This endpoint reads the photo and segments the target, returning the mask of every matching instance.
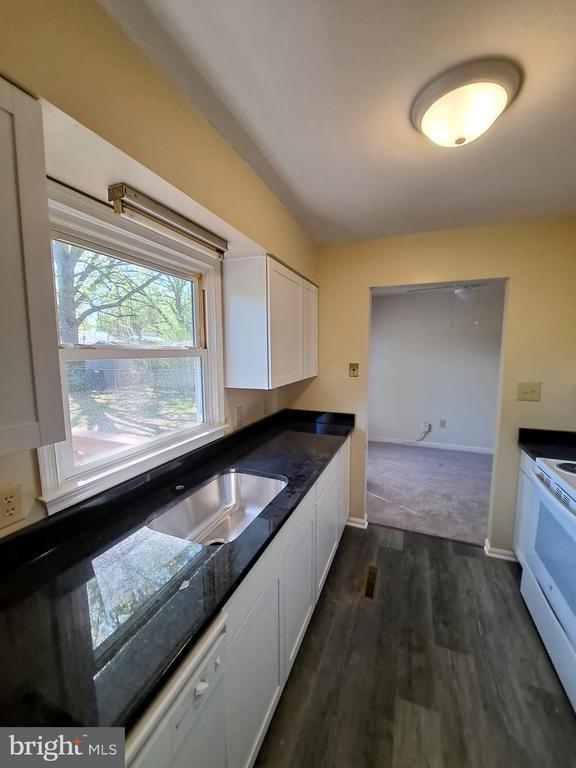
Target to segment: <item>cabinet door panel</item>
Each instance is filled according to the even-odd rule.
[[[304,283],[302,290],[303,339],[303,378],[308,378],[318,375],[318,289],[311,284]]]
[[[0,239],[0,252],[2,256],[2,279],[0,283],[0,327],[4,330],[0,341],[3,360],[10,363],[4,366],[0,384],[0,429],[5,430],[17,425],[36,425],[37,421],[31,353],[28,338],[27,301],[25,287],[25,278],[20,235],[20,214],[18,196],[18,186],[13,115],[0,108],[0,210],[1,214]],[[39,445],[39,428],[34,426],[31,444],[18,446],[16,450]]]
[[[229,658],[225,681],[227,702],[226,713],[229,738],[229,765],[238,768],[245,768],[252,764],[281,692],[282,684],[281,651],[282,645],[280,639],[281,624],[280,617],[280,579],[278,570],[261,595],[229,646]]]
[[[285,636],[286,674],[288,674],[293,664],[308,623],[313,611],[315,602],[314,543],[314,514],[312,513],[296,537],[285,556]]]
[[[230,388],[267,389],[269,385],[268,352],[267,293],[267,278],[266,263],[265,259],[251,258],[224,260],[222,274],[222,284],[224,300],[223,321],[225,386]]]
[[[340,537],[346,524],[349,514],[350,478],[350,439],[347,439],[340,451],[339,470],[339,537]]]
[[[276,262],[272,259],[268,259],[269,345],[270,373],[270,387],[275,388],[302,379],[302,302],[301,279],[294,273]]]
[[[0,251],[2,262],[2,278],[0,282],[0,327],[5,331],[0,339],[0,359],[6,361],[0,386],[0,456],[65,439],[63,406],[61,390],[50,243],[41,110],[39,102],[0,78]]]
[[[337,529],[339,508],[338,489],[338,473],[336,472],[329,481],[325,489],[317,501],[316,508],[316,600],[320,593],[327,575],[337,544]]]
[[[515,553],[522,566],[524,566],[529,548],[531,538],[536,517],[536,511],[534,507],[532,488],[532,480],[520,469],[518,482],[514,529],[514,538],[513,545]]]

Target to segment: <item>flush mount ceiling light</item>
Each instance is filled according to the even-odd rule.
[[[414,127],[439,146],[450,147],[461,146],[475,140],[484,133],[510,104],[518,93],[522,79],[520,69],[511,61],[504,59],[485,59],[467,62],[448,70],[428,84],[418,95],[411,109],[411,120]]]

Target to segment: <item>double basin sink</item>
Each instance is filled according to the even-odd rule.
[[[231,469],[217,475],[199,487],[168,510],[148,523],[148,527],[155,531],[209,546],[228,543],[238,537],[247,527],[287,485],[287,479],[283,477],[272,477]]]

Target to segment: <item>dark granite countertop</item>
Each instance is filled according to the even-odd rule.
[[[0,542],[0,645],[1,649],[0,724],[8,726],[31,725],[131,725],[223,605],[353,430],[353,415],[287,410],[259,422],[18,532]],[[146,524],[190,490],[218,472],[231,467],[285,477],[289,483],[236,540],[214,549],[148,529]],[[176,485],[185,485],[186,491],[176,491]]]
[[[576,461],[576,432],[555,430],[547,430],[527,428],[519,428],[518,445],[524,451],[533,459],[540,457],[546,458]]]

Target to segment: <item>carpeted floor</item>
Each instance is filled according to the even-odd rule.
[[[492,455],[453,451],[409,445],[369,442],[367,468],[367,515],[369,522],[476,544],[483,544],[486,538],[491,481]]]

